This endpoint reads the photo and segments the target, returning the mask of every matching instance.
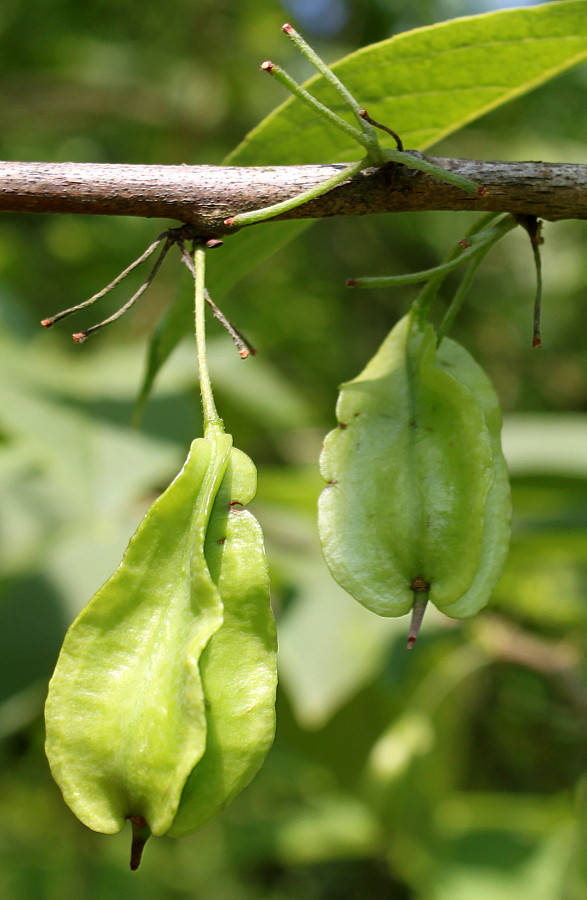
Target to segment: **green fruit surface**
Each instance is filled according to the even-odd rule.
[[[319,528],[324,555],[334,579],[360,602],[382,616],[399,616],[410,611],[414,603],[414,584],[423,579],[429,586],[429,599],[443,612],[458,618],[472,615],[486,604],[503,565],[508,546],[510,511],[508,480],[500,444],[500,416],[498,402],[490,382],[468,353],[453,341],[445,340],[438,351],[433,326],[422,326],[410,314],[398,322],[360,376],[342,386],[337,406],[338,427],[326,437],[320,463],[322,475],[328,484],[319,500]]]
[[[256,492],[256,470],[249,457],[232,447],[231,437],[223,434],[194,441],[184,468],[169,488],[152,506],[131,541],[118,570],[97,593],[69,629],[50,686],[46,707],[47,753],[54,776],[72,810],[89,828],[108,833],[120,831],[128,817],[146,823],[147,833],[181,835],[195,830],[224,808],[258,771],[273,740],[275,728],[276,634],[269,602],[269,583],[261,530],[253,516],[244,507]]]
[[[185,780],[206,750],[206,709],[199,664],[202,651],[222,623],[222,602],[217,588],[210,576],[203,549],[215,498],[229,462],[232,440],[227,434],[194,441],[182,471],[149,510],[129,544],[119,568],[85,607],[68,631],[50,685],[46,708],[46,748],[51,770],[69,806],[88,828],[111,834],[120,830],[131,815],[145,820],[153,834],[165,834],[174,820]]]
[[[175,819],[168,833],[172,836],[181,836],[197,829],[224,808],[252,779],[262,764],[273,741],[275,728],[276,658],[276,632],[269,602],[269,582],[261,529],[252,514],[243,508],[256,494],[256,470],[251,460],[239,450],[233,448],[228,466],[216,498],[206,539],[205,552],[211,576],[220,593],[224,610],[223,625],[212,637],[201,658],[200,668],[206,701],[207,729],[207,750],[187,779]],[[223,520],[222,511],[228,509],[230,514]]]

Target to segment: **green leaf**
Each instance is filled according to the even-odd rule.
[[[356,51],[331,67],[375,119],[391,125],[402,137],[407,147],[423,150],[487,112],[532,89],[587,58],[587,21],[585,0],[562,0],[534,8],[513,9],[458,19],[404,33]],[[344,134],[317,117],[298,99],[292,97],[264,119],[224,161],[235,166],[299,164],[357,159],[361,154],[357,145]],[[210,291],[216,301],[247,273],[309,226],[311,222],[278,222],[261,229],[244,229],[210,257],[208,272]],[[143,403],[160,368],[180,339],[192,329],[189,300],[181,297],[178,310],[164,322],[154,338],[141,395]],[[320,75],[306,84],[317,98],[344,117],[348,114],[339,97]]]
[[[532,8],[514,9],[457,19],[404,33],[353,52],[331,68],[375,119],[392,126],[402,137],[405,146],[422,150],[489,111],[534,88],[587,58],[587,14],[585,0],[563,0]],[[316,117],[303,103],[292,97],[251,132],[229,157],[230,164],[243,165],[332,162],[360,157],[359,149],[347,136]],[[340,115],[345,115],[345,106],[320,75],[305,85],[316,97]]]

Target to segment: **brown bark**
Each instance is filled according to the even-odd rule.
[[[316,185],[341,169],[341,165],[318,165],[259,167],[109,165],[105,164],[0,162],[0,213],[9,211],[141,216],[171,219],[193,224],[202,236],[220,235],[228,231],[223,221],[227,216],[276,203]],[[416,171],[390,165],[377,169],[368,169],[324,195],[278,217],[288,219],[423,210],[458,210],[501,211],[531,214],[547,220],[587,218],[587,165],[486,161],[430,158],[434,162],[477,182],[487,190],[483,196],[474,196]]]

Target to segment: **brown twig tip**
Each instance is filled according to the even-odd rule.
[[[273,62],[269,60],[265,60],[260,66],[261,70],[265,71],[269,73],[272,73],[275,67]]]
[[[542,343],[541,336],[540,334],[535,334],[533,337],[532,347],[535,348],[539,349],[542,347]]]
[[[46,318],[42,320],[41,320],[40,324],[45,328],[49,328],[53,326],[54,322],[52,318]]]
[[[78,344],[84,343],[87,337],[87,336],[85,332],[79,332],[81,333],[76,333],[72,334],[72,338],[75,343]]]
[[[357,279],[351,278],[346,280],[345,285],[347,287],[355,287],[357,283]]]

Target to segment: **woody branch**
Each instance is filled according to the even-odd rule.
[[[219,236],[231,230],[223,223],[226,217],[279,202],[315,186],[340,171],[343,164],[256,167],[119,165],[113,164],[14,162],[0,162],[0,212],[34,212],[167,218],[190,224],[204,236]],[[389,164],[378,169],[369,168],[323,195],[276,218],[285,219],[364,215],[372,213],[438,210],[500,211],[531,214],[547,220],[587,219],[587,165],[534,162],[509,162],[427,157],[432,161],[487,188],[483,196],[470,195],[424,174]]]

